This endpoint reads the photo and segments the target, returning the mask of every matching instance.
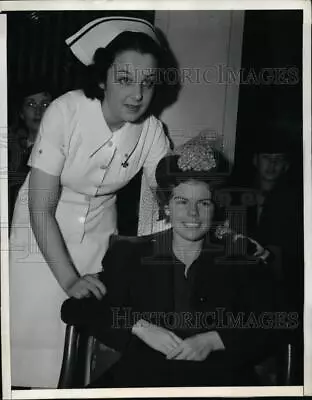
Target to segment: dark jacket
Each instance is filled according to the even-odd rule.
[[[296,317],[286,314],[287,308],[282,302],[269,267],[255,260],[236,257],[232,259],[225,257],[222,246],[207,245],[188,271],[188,293],[189,297],[188,322],[181,325],[181,318],[172,322],[171,318],[181,306],[181,295],[178,300],[174,265],[180,264],[171,250],[172,236],[171,230],[153,236],[139,244],[126,241],[118,241],[111,247],[103,261],[103,271],[100,276],[107,289],[107,294],[101,301],[91,298],[81,300],[69,299],[62,306],[62,318],[64,322],[77,325],[88,325],[91,333],[102,342],[122,352],[125,356],[120,360],[132,360],[125,365],[132,365],[143,353],[149,361],[153,360],[154,365],[174,365],[173,361],[166,361],[164,356],[146,347],[131,331],[132,325],[141,318],[170,329],[183,338],[202,332],[213,330],[218,331],[226,350],[215,352],[219,355],[209,355],[206,361],[214,360],[212,370],[217,374],[217,364],[224,373],[226,363],[231,371],[239,375],[269,355],[280,339],[287,340],[287,332],[296,325]],[[189,362],[176,361],[181,373],[181,365],[186,366]],[[195,362],[197,368],[203,369],[205,362]],[[129,379],[131,368],[128,370],[126,386],[131,386]],[[186,381],[181,382],[174,380],[175,384],[181,385]],[[209,372],[209,366],[206,362],[205,370]],[[277,312],[284,313],[282,317],[278,316]],[[147,382],[141,382],[143,386],[147,386]],[[196,314],[200,321],[196,322]],[[221,380],[220,385],[225,385]],[[232,381],[228,384],[237,383]]]

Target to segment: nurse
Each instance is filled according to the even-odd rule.
[[[96,275],[101,269],[101,261],[107,249],[109,236],[116,232],[116,191],[125,185],[142,168],[152,187],[155,182],[154,174],[157,163],[169,151],[169,143],[160,123],[149,111],[154,92],[160,76],[157,72],[161,66],[163,53],[153,26],[144,20],[125,17],[99,18],[88,24],[66,41],[73,53],[87,68],[88,73],[82,90],[68,92],[51,103],[44,116],[29,162],[31,170],[21,189],[15,206],[10,243],[10,270],[11,366],[12,386],[56,388],[59,376],[64,342],[65,326],[60,319],[60,306],[67,297],[83,298],[92,294],[99,299],[105,294],[105,287]]]

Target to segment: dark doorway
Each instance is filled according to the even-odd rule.
[[[242,58],[242,78],[240,87],[235,159],[235,168],[237,172],[246,171],[246,167],[251,165],[251,154],[255,144],[276,132],[282,132],[283,136],[292,143],[296,152],[294,159],[293,173],[297,182],[302,180],[302,33],[303,13],[299,10],[266,10],[261,11],[246,11],[243,41]]]
[[[294,280],[290,280],[290,289],[288,293],[298,293],[298,306],[297,310],[302,321],[303,310],[304,276],[303,243],[303,139],[302,133],[303,121],[302,98],[302,54],[303,12],[299,10],[283,10],[273,11],[246,11],[243,41],[239,102],[236,137],[235,165],[233,173],[233,182],[253,184],[255,175],[253,167],[253,154],[269,141],[276,141],[278,150],[280,144],[287,142],[291,162],[288,174],[288,193],[297,196],[296,208],[286,209],[283,215],[283,220],[288,224],[284,234],[292,238],[292,244],[288,252],[290,257],[283,262],[283,266],[291,264]],[[294,362],[296,366],[294,379],[298,385],[303,385],[303,332],[301,324],[299,336],[296,340]],[[288,218],[291,210],[296,216],[296,229],[292,230]],[[280,209],[287,204],[287,194],[279,204]]]

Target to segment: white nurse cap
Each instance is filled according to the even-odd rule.
[[[100,47],[104,48],[115,38],[121,33],[125,31],[137,32],[146,34],[152,38],[155,42],[159,44],[159,42],[153,25],[145,20],[131,17],[103,17],[90,22],[65,41],[66,43],[77,58],[85,65],[91,65],[95,51]]]

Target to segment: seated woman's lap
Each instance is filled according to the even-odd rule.
[[[111,369],[99,379],[91,384],[90,387],[147,387],[170,386],[174,387],[185,386],[229,386],[237,384],[236,382],[239,378],[239,372],[228,359],[226,352],[221,351],[213,353],[204,361],[167,360],[164,355],[151,349],[149,351],[145,351],[133,353],[129,352],[122,357]]]

